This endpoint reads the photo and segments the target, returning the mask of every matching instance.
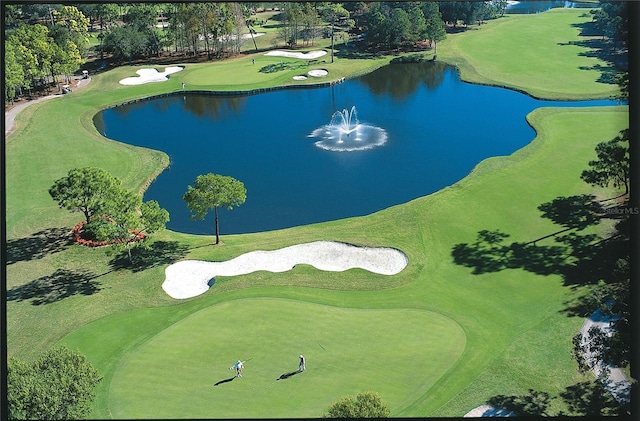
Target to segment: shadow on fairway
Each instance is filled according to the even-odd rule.
[[[594,285],[601,280],[610,280],[620,257],[630,255],[630,233],[629,222],[616,212],[616,206],[605,208],[590,195],[560,197],[539,206],[543,218],[549,219],[565,228],[554,233],[526,242],[508,242],[509,234],[496,230],[482,230],[477,233],[477,240],[473,243],[458,243],[453,248],[451,254],[456,264],[472,268],[474,274],[490,273],[510,269],[520,268],[539,275],[561,275],[566,286]],[[615,226],[615,231],[606,238],[600,238],[594,234],[584,234],[580,232],[587,227],[598,224],[602,219],[619,219]],[[540,240],[553,238],[554,244],[537,244]]]
[[[45,256],[63,251],[73,244],[70,229],[61,227],[57,228],[50,228],[39,231],[26,237],[8,240],[6,244],[7,257],[6,264],[8,265],[23,261],[29,261],[44,258]]]
[[[233,381],[236,377],[235,376],[230,378],[222,380],[221,380],[214,384],[214,386],[217,386],[221,384],[226,383]]]
[[[297,370],[292,372],[282,374],[276,381],[280,380],[287,379],[297,374],[301,373],[302,372]]]
[[[142,244],[139,246],[131,249],[131,255],[133,262],[132,266],[126,250],[119,252],[109,263],[113,270],[128,269],[134,272],[137,272],[151,268],[164,265],[172,264],[186,256],[188,249],[185,245],[181,244],[176,241],[157,241],[151,244]]]
[[[99,282],[94,280],[103,275],[98,275],[86,270],[78,271],[63,269],[58,269],[54,273],[39,278],[25,284],[13,288],[7,291],[7,301],[24,301],[31,300],[32,305],[37,305],[50,304],[72,296],[81,295],[89,296],[98,292],[102,289]]]
[[[529,389],[527,394],[521,395],[498,395],[490,398],[487,403],[495,407],[502,408],[513,413],[517,416],[534,417],[548,416],[546,417],[563,416],[559,414],[556,415],[552,408],[554,401],[563,401],[570,409],[571,416],[601,417],[606,416],[625,416],[627,408],[619,404],[606,390],[602,385],[596,382],[580,382],[565,388],[558,396],[552,396],[545,392]]]

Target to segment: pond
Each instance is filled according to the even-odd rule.
[[[462,83],[455,68],[436,62],[425,63],[391,64],[369,74],[331,87],[281,90],[253,95],[180,95],[142,101],[105,110],[95,116],[94,121],[99,131],[109,138],[166,152],[170,157],[170,167],[153,182],[145,194],[145,200],[156,200],[171,213],[168,229],[187,233],[210,234],[214,232],[213,214],[202,221],[192,220],[182,196],[198,175],[209,173],[227,175],[242,181],[247,189],[247,202],[230,211],[220,210],[220,234],[258,232],[369,214],[437,191],[462,179],[481,161],[489,157],[510,154],[532,141],[536,134],[524,117],[537,107],[613,105],[609,100],[573,102],[540,101],[512,90]],[[339,151],[318,147],[321,140],[310,135],[329,124],[336,111],[350,110],[355,106],[360,124],[384,131],[384,142],[365,150]]]
[[[526,0],[524,1],[513,1],[509,2],[505,10],[505,13],[510,14],[531,14],[540,13],[555,8],[594,8],[599,7],[599,3],[581,2],[560,0],[548,1]]]

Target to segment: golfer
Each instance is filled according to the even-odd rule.
[[[301,372],[305,371],[306,367],[306,363],[305,358],[301,353],[299,356],[299,367],[298,371]]]
[[[239,360],[229,369],[235,369],[236,371],[236,377],[242,377],[243,362],[240,360]]]

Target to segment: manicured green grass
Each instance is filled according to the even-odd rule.
[[[204,308],[177,322],[123,355],[111,380],[107,412],[117,418],[159,417],[163,418],[272,417],[316,417],[331,404],[336,394],[355,394],[365,384],[384,395],[392,408],[401,408],[419,396],[450,368],[464,348],[464,333],[452,320],[430,312],[402,309],[390,311],[344,309],[295,301],[268,298],[235,300]],[[122,329],[119,317],[110,317],[77,331],[64,342],[73,347],[98,340],[91,332],[99,332],[103,339]],[[248,360],[242,378],[215,385],[234,376],[228,369],[237,359]],[[308,371],[277,381],[281,375],[296,371],[298,353],[306,355]],[[189,405],[174,405],[178,401],[189,401]],[[242,405],[238,405],[238,396],[244,396]],[[152,313],[144,312],[147,317],[158,318]],[[112,355],[113,349],[107,347],[107,353]],[[156,313],[167,313],[159,308]]]
[[[242,74],[251,88],[279,83],[253,71],[249,56],[220,63],[187,66],[167,82],[131,87],[119,85],[118,80],[135,74],[136,66],[126,66],[95,76],[86,89],[30,107],[18,117],[18,129],[6,139],[7,231],[9,261],[7,267],[7,343],[9,355],[31,360],[60,341],[81,350],[103,375],[93,417],[154,417],[158,405],[186,416],[184,402],[193,400],[194,417],[252,416],[251,407],[228,405],[238,396],[256,396],[255,404],[276,416],[319,416],[329,403],[347,394],[373,389],[391,404],[394,416],[460,416],[497,394],[525,394],[530,387],[556,394],[582,378],[568,352],[582,320],[561,313],[575,292],[563,284],[560,274],[542,276],[519,268],[478,275],[454,263],[450,253],[455,244],[474,242],[477,231],[501,229],[515,241],[529,241],[557,231],[558,227],[540,216],[537,206],[560,196],[594,192],[578,178],[588,161],[595,158],[594,145],[614,137],[628,125],[628,107],[535,110],[528,119],[539,135],[530,145],[508,157],[493,158],[480,164],[471,176],[437,193],[368,216],[256,234],[223,236],[224,246],[213,246],[213,236],[197,236],[165,231],[153,236],[154,248],[144,266],[131,269],[118,266],[108,248],[92,250],[55,241],[82,217],[56,208],[47,191],[54,180],[78,165],[99,166],[122,178],[128,188],[138,191],[167,163],[166,154],[105,140],[92,125],[92,116],[102,107],[140,97],[178,90],[184,78],[190,80],[186,88],[233,90],[241,86],[232,74]],[[387,277],[357,270],[328,274],[303,265],[285,273],[259,272],[238,277],[220,278],[207,294],[184,301],[171,300],[161,289],[165,266],[178,259],[225,260],[255,249],[272,249],[313,240],[334,240],[366,245],[398,247],[409,256],[409,266],[397,276]],[[306,350],[326,330],[331,336],[330,344],[349,354],[358,351],[356,378],[348,379],[340,358]],[[447,43],[464,63],[474,60],[466,42],[492,28],[492,22],[475,31],[454,35],[438,46],[439,59],[447,58]],[[327,68],[333,77],[348,76],[388,63],[388,58],[337,61]],[[226,369],[237,358],[252,358],[245,378],[208,388],[205,384],[226,378]],[[417,355],[421,375],[404,378],[385,362],[404,360],[407,355]],[[309,356],[309,371],[275,383],[277,376],[295,368],[298,352]],[[312,410],[292,411],[302,387],[315,393],[314,398],[301,398]],[[574,67],[573,58],[562,56],[553,71],[559,78]],[[537,25],[553,27],[559,23],[556,12],[535,16]],[[352,343],[339,332],[351,322],[360,322]],[[502,37],[513,35],[514,29],[499,20],[493,30]],[[595,91],[599,83],[586,81],[573,95]],[[167,358],[184,359],[188,362],[177,368],[161,365]],[[152,387],[173,389],[168,395],[152,396]],[[474,67],[492,66],[493,59],[483,56]],[[527,77],[516,80],[522,89],[529,89]],[[513,55],[497,59],[507,69]],[[231,330],[232,321],[244,326],[242,333]],[[384,366],[375,367],[380,357],[376,349],[383,350]],[[206,79],[207,69],[224,77]],[[219,393],[230,397],[214,407]],[[425,355],[432,356],[440,363],[432,367]],[[277,397],[268,386],[284,389]],[[495,82],[507,74],[496,69]],[[361,343],[376,344],[375,349],[362,347]],[[398,336],[404,329],[414,334]]]
[[[593,56],[593,51],[588,48],[588,43],[597,44],[600,37],[581,35],[581,27],[592,19],[590,13],[577,9],[554,9],[548,12],[535,15],[509,15],[462,34],[450,36],[438,45],[438,57],[442,60],[454,63],[460,68],[462,77],[472,82],[504,86],[518,89],[540,98],[584,99],[605,97],[618,94],[618,87],[613,81],[601,82],[601,78],[607,79],[606,73],[613,70],[610,65]]]

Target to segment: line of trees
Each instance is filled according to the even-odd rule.
[[[23,93],[25,89],[29,90],[47,86],[53,83],[59,83],[57,75],[64,75],[68,84],[70,77],[84,62],[86,56],[88,41],[88,27],[89,21],[76,6],[64,6],[57,10],[50,10],[50,19],[32,25],[23,23],[11,30],[4,42],[5,50],[5,98],[11,99]],[[16,17],[16,9],[9,9],[14,13],[8,13],[4,21],[21,23]]]
[[[403,45],[414,45],[421,40],[429,40],[432,45],[446,38],[446,33],[439,6],[436,2],[381,2],[371,4],[364,13],[366,40],[369,45],[385,48],[398,48]]]

